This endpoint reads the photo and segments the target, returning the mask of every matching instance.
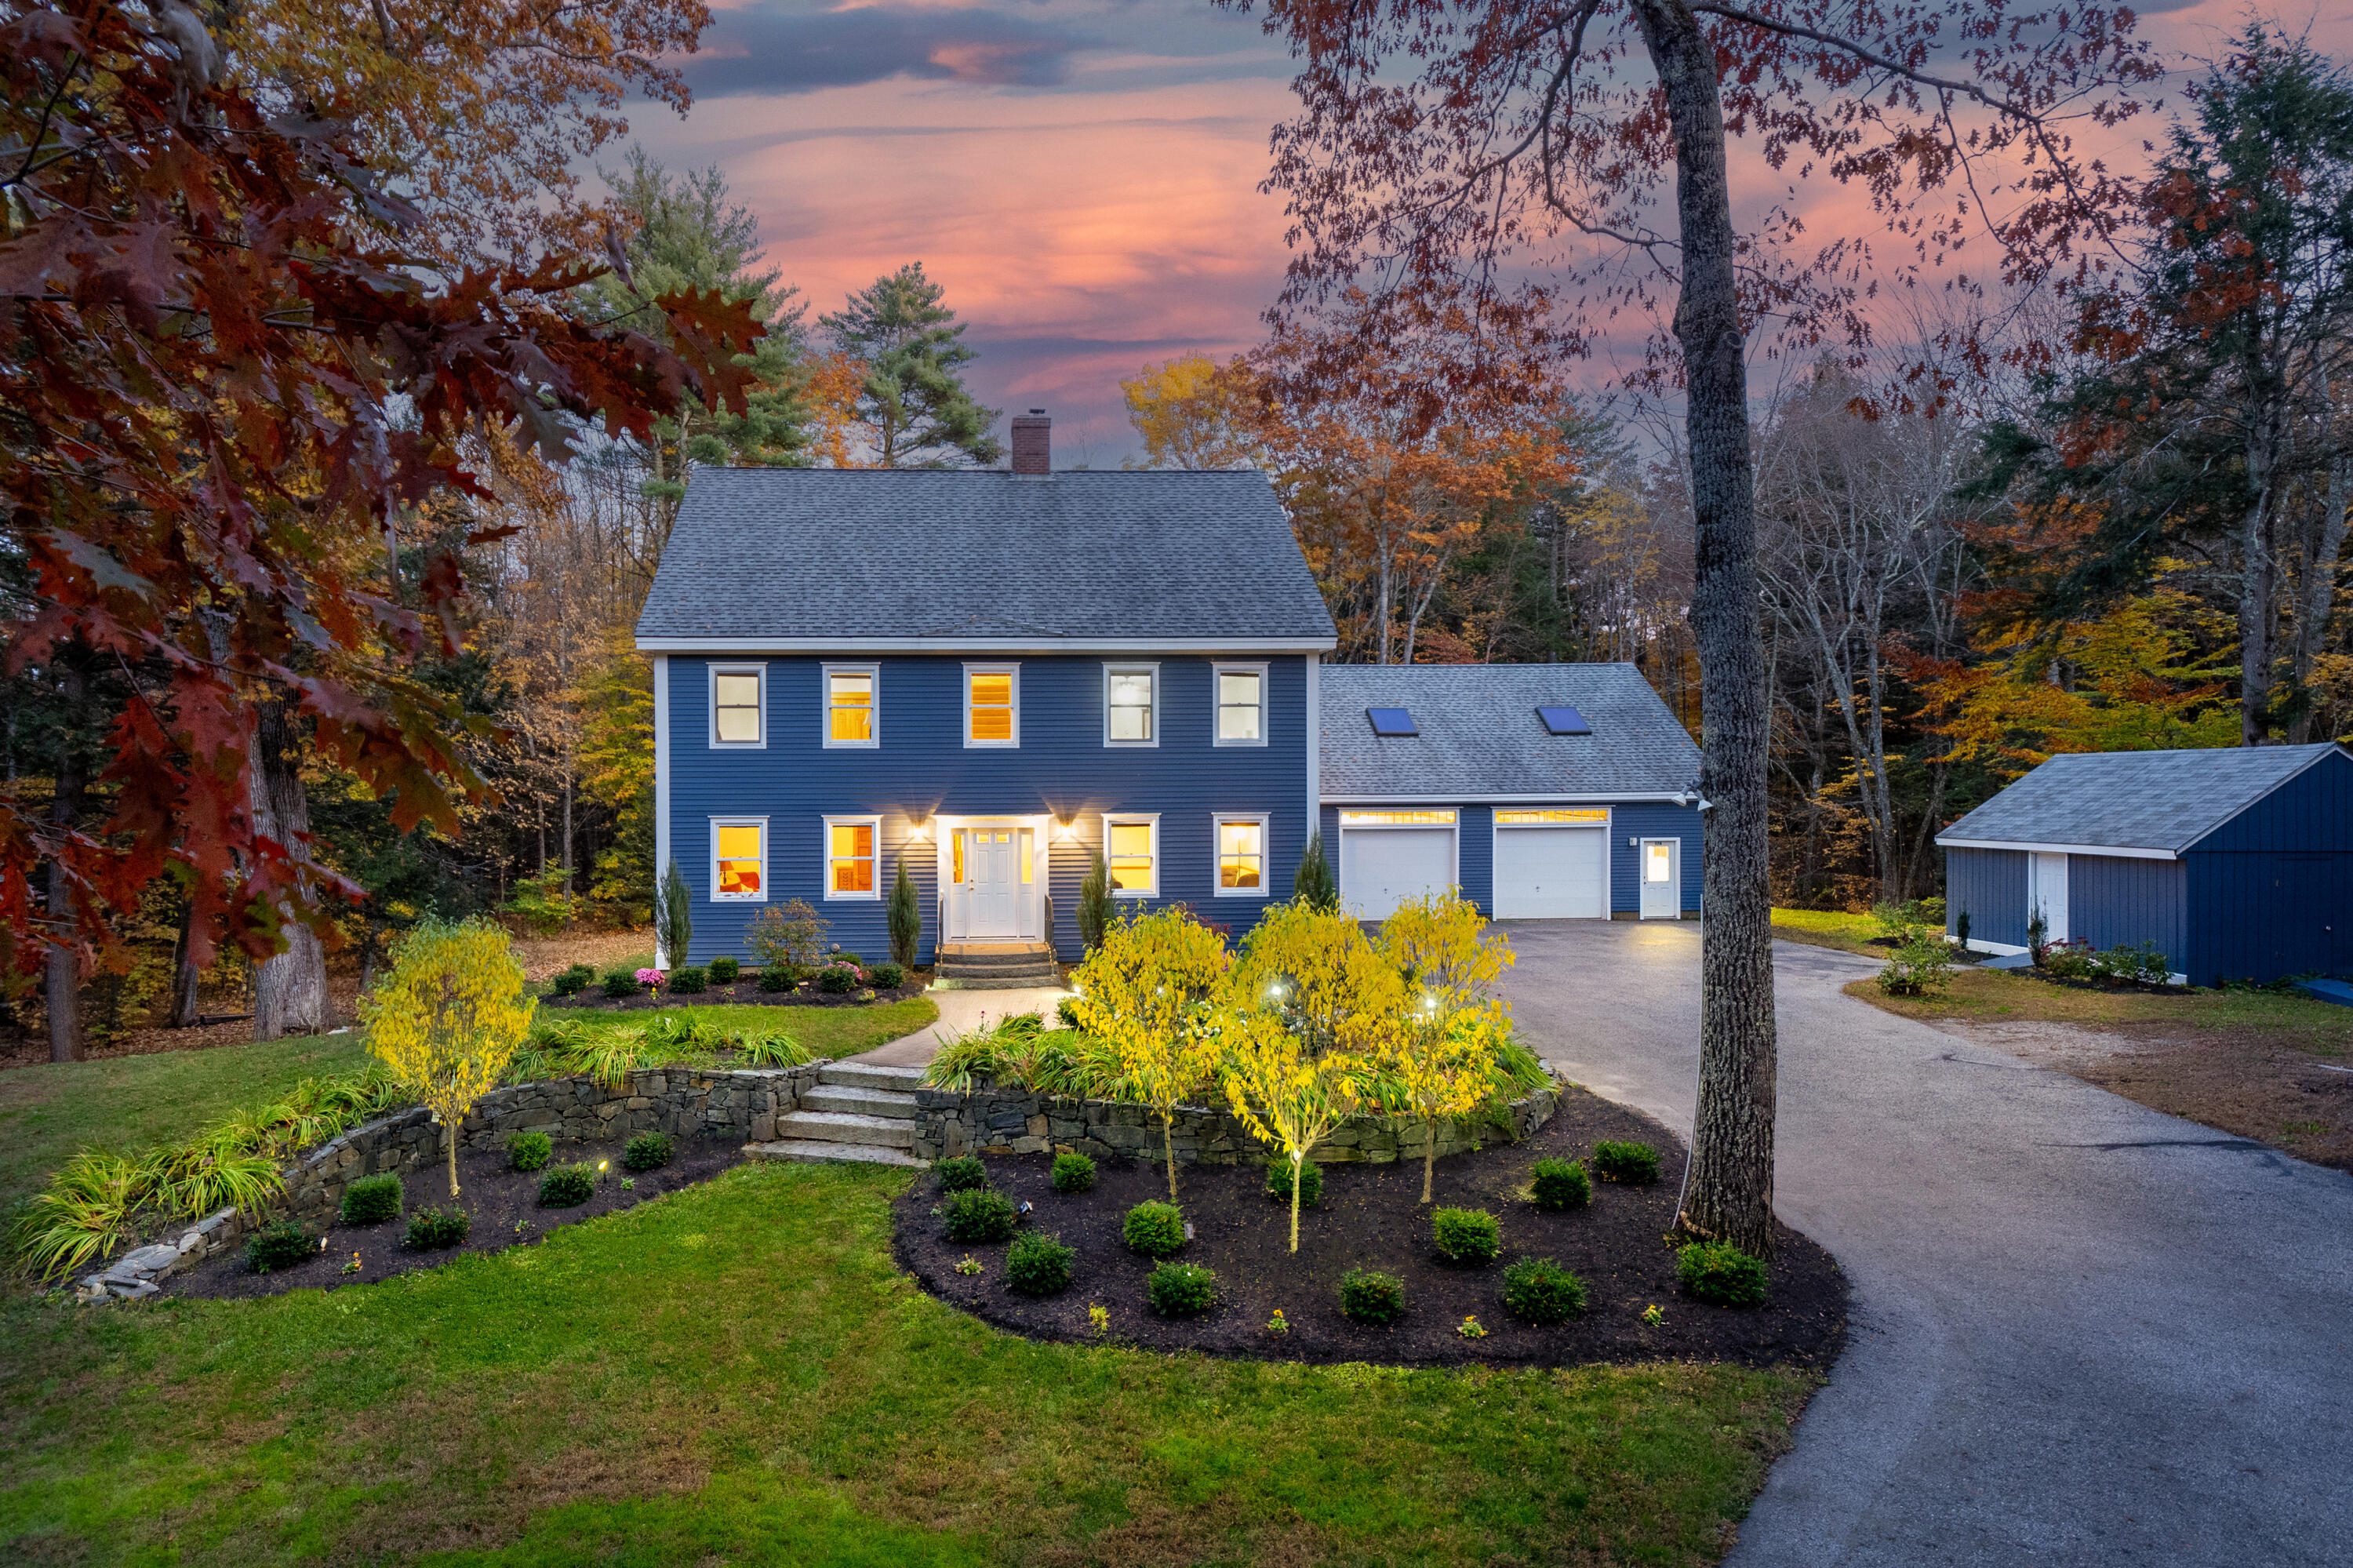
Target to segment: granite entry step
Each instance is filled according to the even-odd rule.
[[[922,1079],[921,1069],[833,1062],[819,1068],[817,1085],[802,1091],[797,1109],[776,1117],[774,1140],[746,1145],[746,1154],[760,1159],[849,1162],[918,1167],[928,1163],[911,1155],[916,1130],[916,1089]]]

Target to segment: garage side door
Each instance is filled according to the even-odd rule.
[[[1383,828],[1342,831],[1341,893],[1344,906],[1359,919],[1384,920],[1402,900],[1428,893],[1445,893],[1454,878],[1454,830],[1448,828]]]
[[[1608,914],[1606,880],[1607,831],[1601,827],[1546,827],[1498,828],[1494,873],[1494,912],[1496,918],[1603,918]]]

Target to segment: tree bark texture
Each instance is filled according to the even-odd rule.
[[[201,972],[192,960],[194,906],[192,900],[183,910],[174,946],[169,1026],[174,1028],[195,1027],[200,1022]]]
[[[1694,1234],[1727,1241],[1760,1257],[1770,1252],[1777,1075],[1767,849],[1767,779],[1770,715],[1757,577],[1754,485],[1724,124],[1714,48],[1684,0],[1633,0],[1634,10],[1662,85],[1674,139],[1683,277],[1673,327],[1684,358],[1695,544],[1693,617],[1703,673],[1703,792],[1713,803],[1704,832],[1701,1065],[1690,1168],[1679,1223]]]
[[[61,860],[52,857],[47,869],[47,910],[54,941],[46,957],[45,988],[52,1062],[80,1060],[84,1045],[79,1009],[80,984],[80,946],[75,906],[75,889]],[[61,726],[49,821],[60,837],[71,830],[83,804],[84,784],[69,724]],[[63,660],[57,668],[68,713],[79,715],[87,694],[87,674]]]
[[[323,946],[311,927],[289,919],[281,929],[287,948],[256,965],[253,983],[256,1039],[275,1039],[288,1033],[323,1033],[330,1022]],[[255,832],[281,843],[293,859],[310,861],[307,796],[301,778],[297,730],[283,702],[262,703],[258,714],[251,781]]]
[[[2245,455],[2248,482],[2254,494],[2242,525],[2242,567],[2237,625],[2242,645],[2242,746],[2260,745],[2272,694],[2274,651],[2272,641],[2274,604],[2276,588],[2276,564],[2272,537],[2280,440],[2278,423],[2268,408],[2258,407],[2252,423]]]

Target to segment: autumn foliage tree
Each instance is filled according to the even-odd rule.
[[[1382,925],[1379,946],[1409,982],[1407,1002],[1385,1031],[1377,1062],[1382,1107],[1392,1118],[1419,1123],[1425,1142],[1421,1202],[1430,1202],[1438,1123],[1467,1115],[1491,1098],[1502,1046],[1510,1039],[1509,1010],[1491,987],[1515,958],[1501,933],[1491,933],[1476,904],[1454,895],[1423,895],[1403,901]]]
[[[444,1129],[450,1197],[459,1196],[457,1155],[462,1124],[476,1100],[496,1086],[530,1030],[535,1006],[505,929],[487,921],[451,923],[427,919],[401,940],[391,973],[364,1002],[370,1051]]]
[[[1179,907],[1108,922],[1100,941],[1073,975],[1080,1028],[1110,1046],[1137,1100],[1163,1118],[1165,1161],[1172,1202],[1178,1195],[1173,1142],[1173,1110],[1209,1084],[1218,1056],[1208,1005],[1229,972],[1231,959],[1222,938]]]

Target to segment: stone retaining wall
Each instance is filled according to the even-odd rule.
[[[1052,1097],[1023,1089],[987,1087],[966,1096],[938,1089],[919,1089],[914,1157],[929,1160],[970,1152],[1017,1153],[1067,1148],[1099,1158],[1116,1155],[1159,1160],[1164,1150],[1159,1116],[1138,1105]],[[1177,1161],[1213,1164],[1265,1163],[1269,1150],[1233,1115],[1208,1107],[1179,1107],[1171,1131]],[[1490,1144],[1522,1142],[1546,1122],[1557,1106],[1561,1089],[1556,1085],[1509,1103],[1491,1115],[1438,1124],[1437,1153],[1443,1155],[1470,1151]],[[1350,1118],[1314,1156],[1319,1164],[1422,1159],[1427,1142],[1423,1123],[1397,1124],[1377,1117]]]

